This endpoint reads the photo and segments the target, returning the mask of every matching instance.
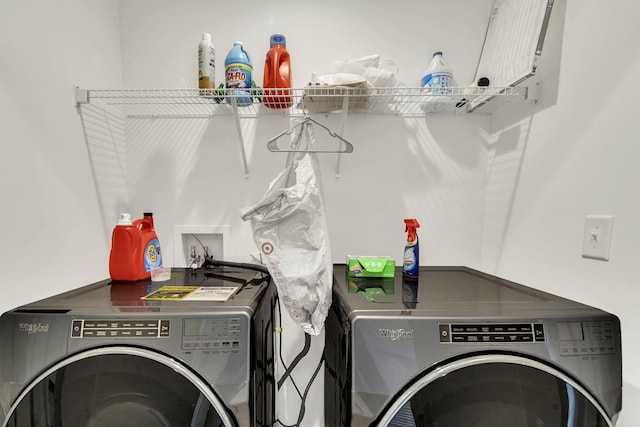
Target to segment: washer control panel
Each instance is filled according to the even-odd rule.
[[[83,320],[77,319],[72,320],[71,338],[157,338],[168,337],[170,333],[170,321],[158,319],[121,319],[105,320],[85,319]]]
[[[193,318],[183,319],[182,350],[205,350],[217,352],[236,352],[240,349],[243,326],[243,318],[234,316],[226,317],[221,316],[212,318]]]
[[[470,324],[464,323],[462,324],[439,324],[439,334],[441,343],[512,343],[535,342],[545,342],[545,332],[542,324],[532,323],[518,323],[500,324],[496,323]]]

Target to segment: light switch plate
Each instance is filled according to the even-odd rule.
[[[609,260],[614,216],[610,215],[589,215],[586,217],[583,241],[582,257],[597,259],[608,261]]]

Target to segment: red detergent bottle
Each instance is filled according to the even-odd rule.
[[[109,262],[109,268],[111,279],[115,281],[136,281],[150,278],[151,270],[162,266],[162,259],[159,241],[154,228],[152,213],[145,213],[143,218],[132,221],[130,213],[122,213],[118,222],[112,233],[112,244]]]
[[[293,103],[291,92],[291,77],[290,56],[286,48],[286,37],[281,34],[273,34],[270,39],[270,48],[266,55],[263,79],[263,85],[264,93],[263,102],[266,107],[274,109],[282,109],[291,107]]]

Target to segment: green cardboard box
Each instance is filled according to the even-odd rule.
[[[347,258],[348,275],[352,277],[394,277],[395,269],[395,259],[388,257],[360,256],[354,256],[348,255]]]

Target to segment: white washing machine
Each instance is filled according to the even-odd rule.
[[[273,423],[275,389],[273,347],[273,318],[275,303],[275,289],[268,276],[249,270],[227,266],[204,270],[174,270],[169,281],[112,282],[107,280],[12,310],[0,317],[0,425],[13,427],[68,426],[133,426],[137,427],[198,426],[269,426]],[[153,300],[140,299],[155,291],[160,291]],[[185,293],[196,288],[201,289],[185,298]]]
[[[404,282],[399,268],[393,278],[354,279],[348,276],[344,265],[335,265],[334,270],[333,304],[326,324],[325,417],[328,426],[547,427],[594,427],[614,425],[621,408],[622,392],[620,323],[617,317],[604,311],[464,267],[422,267],[418,282]]]

